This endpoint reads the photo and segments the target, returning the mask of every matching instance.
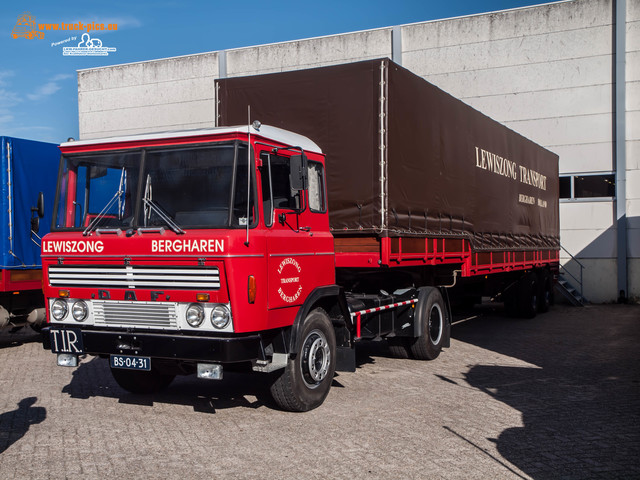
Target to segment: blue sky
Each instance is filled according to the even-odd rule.
[[[3,62],[0,66],[0,135],[60,143],[70,137],[78,138],[77,87],[77,70],[189,54],[292,40],[513,8],[549,2],[542,0],[458,0],[438,1],[416,0],[325,0],[308,2],[284,0],[202,1],[58,1],[34,0],[2,3],[0,7],[0,50]],[[25,11],[31,12],[36,24],[75,24],[79,23],[117,24],[117,31],[90,32],[91,38],[100,38],[103,47],[111,47],[117,50],[104,57],[63,56],[63,48],[78,46],[83,31],[46,31],[43,39],[12,38],[12,33],[18,18]],[[77,40],[53,45],[77,35]]]

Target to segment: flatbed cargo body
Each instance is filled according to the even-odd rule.
[[[328,193],[331,232],[335,235],[336,267],[392,267],[449,263],[461,265],[464,276],[524,268],[558,261],[559,240],[558,193],[558,157],[387,59],[381,59],[309,70],[217,80],[218,123],[222,125],[241,122],[250,106],[252,119],[294,130],[315,139],[327,157]]]

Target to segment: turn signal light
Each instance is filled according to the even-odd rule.
[[[254,304],[256,295],[256,288],[257,290],[255,277],[251,275],[251,276],[248,277],[248,300],[249,304]]]
[[[200,302],[208,302],[210,298],[210,295],[207,293],[197,293],[196,298],[197,301]]]
[[[63,298],[67,298],[71,295],[70,294],[69,290],[59,290],[58,295],[59,297]]]

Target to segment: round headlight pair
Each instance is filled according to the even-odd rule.
[[[216,305],[212,310],[210,320],[214,328],[219,329],[223,329],[228,326],[231,316],[228,307],[224,305]],[[192,327],[196,328],[200,326],[204,320],[205,316],[204,307],[200,304],[193,303],[187,309],[185,315],[187,323]]]
[[[60,299],[56,299],[51,306],[51,314],[56,321],[61,321],[68,315],[68,305],[66,300]],[[76,321],[81,322],[87,318],[88,314],[88,305],[82,300],[78,300],[73,303],[71,310],[72,316]]]

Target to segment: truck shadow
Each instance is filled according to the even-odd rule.
[[[42,422],[46,419],[47,413],[45,407],[36,407],[32,406],[39,400],[35,397],[29,397],[22,400],[18,403],[18,408],[4,413],[0,414],[0,454],[1,454],[26,434],[31,426]]]
[[[225,372],[222,381],[208,381],[199,379],[194,375],[177,377],[166,390],[155,394],[143,395],[130,393],[118,386],[111,374],[108,361],[97,357],[88,357],[74,370],[71,382],[63,388],[62,392],[73,398],[86,399],[94,397],[116,398],[120,403],[152,407],[156,403],[162,403],[192,407],[196,412],[210,413],[229,408],[251,408],[256,409],[264,406],[276,408],[269,395],[269,382],[267,376],[240,372]]]
[[[17,346],[27,343],[36,342],[40,341],[41,337],[39,333],[35,332],[31,327],[27,326],[20,328],[14,332],[8,329],[0,330],[0,349]]]
[[[464,379],[469,385],[521,412],[524,426],[508,428],[492,439],[502,457],[533,478],[586,478],[596,475],[628,477],[640,475],[640,465],[637,459],[640,452],[640,358],[637,347],[640,336],[640,308],[624,306],[589,307],[593,312],[567,307],[532,320],[515,320],[497,315],[487,316],[453,327],[453,338],[510,357],[502,360],[505,365],[470,365]],[[520,365],[514,359],[522,360],[530,365]]]

